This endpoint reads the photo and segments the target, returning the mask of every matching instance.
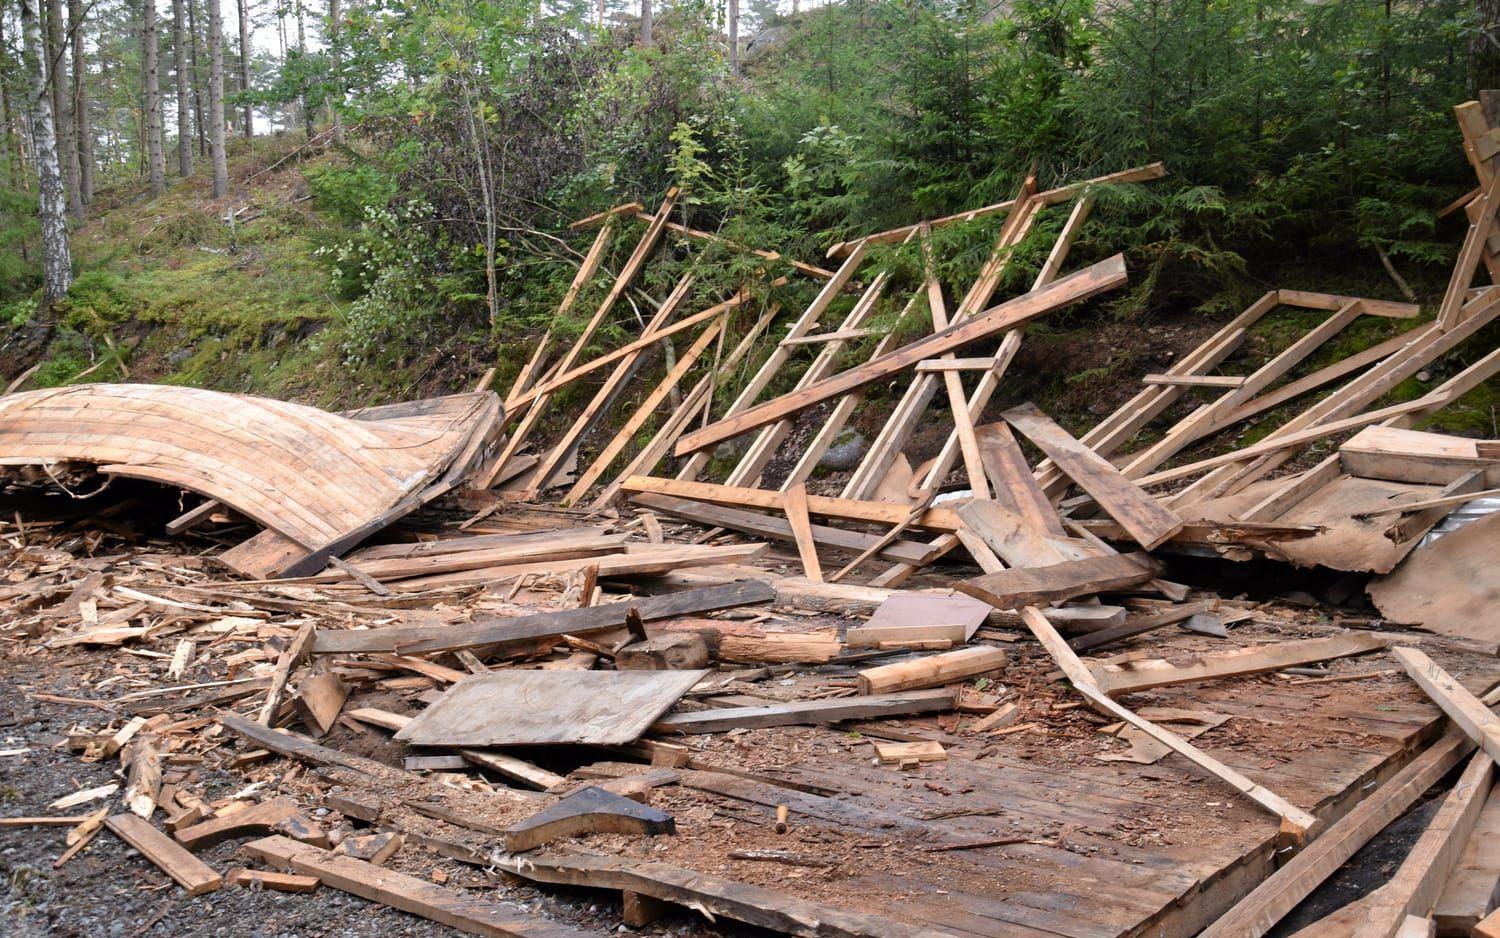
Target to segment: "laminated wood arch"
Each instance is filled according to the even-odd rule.
[[[190,490],[233,508],[311,553],[321,551],[375,525],[402,503],[419,504],[418,494],[461,457],[466,465],[476,455],[477,443],[499,414],[498,398],[492,393],[467,394],[372,409],[344,416],[297,404],[185,387],[96,383],[0,397],[0,465],[94,464],[104,474],[145,479]]]

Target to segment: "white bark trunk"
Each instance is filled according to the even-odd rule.
[[[339,44],[340,18],[339,0],[328,0],[330,56],[334,66],[334,72],[339,81],[339,90],[330,97],[329,108],[331,117],[332,135],[335,143],[342,146],[345,142],[345,134],[340,111],[343,100],[343,91],[339,74],[340,54]]]
[[[172,0],[173,24],[173,59],[176,101],[177,139],[177,153],[180,175],[187,178],[193,174],[191,135],[189,77],[187,71],[187,39],[186,35],[185,0]]]
[[[144,97],[146,116],[147,159],[150,190],[155,196],[166,192],[165,176],[165,158],[159,77],[158,50],[155,0],[142,0],[142,36]]]
[[[210,65],[209,90],[209,127],[210,147],[213,170],[213,198],[220,198],[228,194],[227,161],[225,151],[224,92],[222,24],[220,0],[207,0],[209,17],[208,34]]]
[[[62,0],[49,0],[47,8],[48,68],[59,162],[64,176],[64,185],[69,207],[76,217],[82,217],[82,201],[79,192],[79,180],[80,172],[73,130],[71,89],[67,78],[67,39]]]
[[[49,303],[65,296],[71,283],[71,260],[66,218],[66,199],[58,153],[47,72],[47,56],[35,0],[20,0],[20,12],[24,41],[23,56],[28,85],[28,106],[39,185],[39,212],[42,232],[44,296]]]

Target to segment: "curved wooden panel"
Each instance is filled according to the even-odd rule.
[[[108,474],[148,479],[185,488],[217,500],[312,551],[367,526],[440,475],[498,413],[498,398],[492,393],[466,394],[339,415],[297,404],[185,387],[119,384],[93,384],[13,394],[0,399],[0,465],[92,463]]]

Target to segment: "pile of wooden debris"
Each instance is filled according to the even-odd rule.
[[[195,896],[231,882],[299,892],[327,885],[479,935],[587,934],[501,901],[521,881],[618,891],[625,925],[688,913],[802,935],[1259,936],[1279,925],[1358,850],[1463,765],[1401,866],[1365,897],[1308,926],[1305,935],[1500,935],[1500,862],[1485,837],[1500,828],[1500,798],[1490,799],[1500,741],[1498,512],[1429,535],[1456,508],[1500,493],[1500,445],[1412,428],[1500,371],[1500,349],[1474,348],[1500,310],[1499,132],[1474,102],[1457,110],[1480,186],[1462,203],[1472,223],[1449,287],[1430,323],[1413,304],[1286,290],[1269,292],[1078,438],[1026,402],[984,419],[1030,321],[1126,283],[1121,256],[1060,275],[1100,187],[1159,178],[1159,164],[1040,193],[1030,179],[1010,201],[836,245],[837,270],[790,264],[823,287],[788,325],[747,290],[679,320],[693,287],[685,277],[634,339],[584,362],[584,354],[669,231],[691,241],[718,237],[670,222],[675,192],[651,215],[633,203],[580,222],[600,230],[558,312],[570,313],[626,219],[647,228],[582,332],[565,351],[545,336],[502,400],[488,390],[341,415],[276,402],[176,388],[87,386],[0,399],[0,466],[16,508],[1,599],[14,685],[33,700],[86,714],[59,745],[89,764],[118,764],[119,781],[70,792],[0,827],[67,826],[59,866],[108,828]],[[867,326],[892,277],[861,268],[875,244],[928,243],[933,228],[1003,215],[993,253],[951,312],[935,273],[911,297],[932,311],[932,333],[902,346]],[[1378,616],[1320,603],[1275,582],[1204,589],[1201,557],[1274,580],[1297,566],[1365,576]],[[812,473],[876,383],[907,379],[903,394],[842,486]],[[1069,213],[1030,291],[996,303],[1013,250],[1050,205]],[[1284,305],[1328,314],[1257,367],[1235,356],[1257,322]],[[110,490],[115,477],[174,485],[204,500],[156,529],[142,520],[143,492]],[[1320,348],[1366,316],[1415,324],[1382,343],[1314,367]],[[595,391],[559,440],[531,447],[546,410],[585,376]],[[946,442],[915,470],[907,453],[940,392]],[[625,393],[659,347],[698,327],[651,388]],[[461,889],[437,862],[502,872]],[[238,841],[241,868],[224,871],[203,856],[223,842]],[[758,359],[733,401],[714,401],[723,377]],[[636,404],[607,440],[594,433],[627,396]],[[48,665],[67,659],[71,694],[48,685]],[[857,296],[834,328],[817,331],[848,290]],[[0,752],[12,772],[46,743]],[[712,449],[745,438],[728,467],[713,465]],[[729,349],[731,313],[753,320]],[[456,492],[465,515],[432,503]],[[265,530],[230,541],[247,518]],[[1473,286],[1481,261],[1497,286]]]

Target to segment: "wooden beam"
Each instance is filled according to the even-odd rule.
[[[1403,814],[1474,749],[1474,744],[1460,731],[1453,729],[1416,757],[1262,882],[1200,934],[1198,938],[1261,938],[1374,836]]]
[[[189,896],[201,895],[219,889],[223,881],[220,874],[167,837],[149,822],[132,814],[117,814],[104,819],[105,826],[184,888]]]
[[[1419,649],[1408,647],[1394,647],[1391,652],[1403,666],[1409,675],[1423,690],[1492,760],[1500,757],[1500,721],[1485,703],[1467,690]]]
[[[1002,417],[1044,451],[1059,469],[1081,487],[1146,550],[1152,550],[1182,529],[1184,521],[1143,491],[1109,463],[1070,435],[1031,403],[1003,412]]]
[[[1238,388],[1246,384],[1247,376],[1205,375],[1175,375],[1159,373],[1149,373],[1142,379],[1144,384],[1192,387]]]
[[[791,528],[806,578],[814,582],[822,582],[823,578],[815,542],[813,538],[808,510],[808,494],[804,485],[800,483],[781,495],[783,511]]]
[[[919,361],[953,350],[969,342],[1015,326],[1039,316],[1124,284],[1126,280],[1123,255],[1117,255],[1054,283],[1000,305],[977,317],[915,342],[875,360],[809,386],[798,393],[769,401],[682,437],[675,448],[678,455],[687,455],[775,421],[830,398],[842,395],[915,365]]]
[[[868,235],[855,241],[838,243],[830,248],[827,256],[833,258],[842,257],[856,246],[901,242],[924,224],[936,229],[1010,211],[1017,201],[1013,199],[964,212]],[[1056,204],[1068,201],[1091,187],[1103,184],[1117,184],[1143,182],[1161,178],[1167,173],[1162,162],[1146,165],[1044,191],[1030,196],[1044,205]]]
[[[951,689],[936,688],[853,697],[813,700],[801,700],[762,706],[723,708],[687,713],[667,714],[652,726],[653,731],[689,734],[723,732],[743,728],[759,728],[790,725],[835,723],[847,720],[879,719],[953,709],[955,697]]]
[[[1155,578],[1158,572],[1155,562],[1146,554],[1113,554],[1091,557],[1037,568],[1008,570],[954,583],[954,588],[989,603],[999,609],[1014,610],[1024,606],[1070,599],[1078,596],[1139,586]]]
[[[1409,915],[1427,916],[1437,901],[1472,831],[1494,783],[1496,762],[1484,753],[1476,753],[1392,878],[1382,887],[1380,896],[1366,912],[1364,919],[1354,933],[1354,938],[1395,938]]]
[[[973,646],[940,654],[926,656],[860,671],[857,678],[861,695],[891,694],[901,691],[920,689],[959,682],[975,676],[1005,669],[1009,658],[1003,650],[989,646]]]
[[[994,357],[987,358],[965,358],[935,359],[919,361],[915,367],[915,371],[919,373],[946,372],[951,371],[986,371],[995,369],[998,360]]]
[[[1349,632],[1323,638],[1290,641],[1214,654],[1196,655],[1191,664],[1176,666],[1159,659],[1153,662],[1134,662],[1097,668],[1094,673],[1097,685],[1111,697],[1156,688],[1266,672],[1385,649],[1389,643],[1386,637],[1366,632]]]
[[[1277,293],[1279,302],[1286,305],[1333,311],[1356,301],[1362,305],[1367,314],[1389,318],[1408,319],[1419,317],[1421,310],[1420,304],[1399,302],[1298,290],[1278,289]]]
[[[464,933],[495,938],[583,938],[585,933],[566,925],[543,920],[498,903],[453,890],[354,858],[337,855],[282,837],[267,837],[243,845],[242,852],[270,866],[315,877],[328,886],[433,921]]]
[[[622,490],[633,493],[647,492],[734,506],[781,511],[782,507],[782,493],[764,490],[634,475],[622,483]],[[824,496],[808,495],[808,508],[811,515],[892,525],[902,522],[910,510],[905,506],[886,502],[861,501]],[[942,531],[956,531],[960,521],[952,509],[932,506],[913,524],[918,527]]]

